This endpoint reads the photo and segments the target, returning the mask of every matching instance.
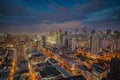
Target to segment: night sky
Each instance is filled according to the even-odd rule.
[[[120,30],[120,0],[0,0],[0,32],[45,32],[49,30],[55,30],[59,27],[60,27],[64,30],[65,29],[74,29],[76,28],[81,29],[81,27],[85,26],[91,29],[96,28],[94,29],[100,30],[104,30],[109,28],[115,30]]]

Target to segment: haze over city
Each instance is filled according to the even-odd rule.
[[[84,26],[90,28],[88,29],[92,29],[94,28],[100,30],[104,30],[109,28],[113,30],[117,30],[120,29],[120,1],[118,0],[0,0],[0,32],[33,32],[31,33],[40,32],[45,32],[52,29],[56,31],[58,27],[60,27],[64,30],[65,29],[73,29],[77,28],[79,29]]]

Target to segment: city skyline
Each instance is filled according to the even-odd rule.
[[[88,27],[88,29],[104,30],[106,29],[119,30],[120,28],[120,4],[118,0],[67,0],[63,1],[59,0],[35,0],[37,1],[32,0],[26,1],[28,0],[1,0],[0,3],[0,23],[1,27],[0,32],[29,32],[33,33],[38,32],[46,32],[49,30],[57,30],[58,28],[59,27],[64,30],[73,29],[75,30],[75,28],[81,29],[83,26]]]
[[[71,80],[69,79],[75,80],[79,79],[80,80],[120,80],[120,53],[120,31],[112,31],[111,29],[107,29],[105,32],[101,31],[97,31],[94,29],[90,32],[87,31],[90,30],[86,27],[83,27],[81,33],[79,33],[77,29],[73,31],[68,30],[64,32],[64,31],[59,28],[55,31],[53,30],[46,33],[39,34],[23,34],[25,33],[19,34],[15,34],[7,33],[0,34],[0,80],[21,80],[19,79],[26,80]]]

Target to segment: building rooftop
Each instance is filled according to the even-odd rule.
[[[89,71],[91,74],[92,72],[92,68],[90,68],[86,70]]]
[[[59,63],[53,58],[50,58],[49,61],[53,64]]]
[[[104,72],[105,70],[104,66],[99,64],[95,64],[92,66],[93,70],[95,70],[100,73]]]
[[[38,68],[39,67],[48,66],[52,65],[51,64],[47,62],[45,63],[40,63],[36,64]]]
[[[44,56],[44,54],[40,52],[32,54],[33,57]]]
[[[79,67],[81,68],[81,69],[85,71],[87,70],[87,66],[83,65]]]
[[[42,78],[46,78],[58,76],[60,74],[62,74],[58,71],[57,70],[57,69],[52,66],[47,66],[45,67],[39,71],[40,74]]]

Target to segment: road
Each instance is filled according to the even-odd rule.
[[[73,76],[69,73],[59,65],[54,65],[55,68],[62,73],[64,73],[62,74],[66,77],[70,77]]]

